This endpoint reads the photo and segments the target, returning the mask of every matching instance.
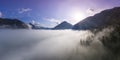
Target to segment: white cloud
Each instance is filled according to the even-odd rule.
[[[3,32],[0,32],[0,55],[1,59],[0,60],[77,60],[75,59],[80,60],[98,60],[103,59],[103,55],[105,59],[106,58],[109,56],[113,56],[114,58],[114,53],[113,55],[109,55],[109,53],[106,48],[108,47],[104,46],[100,40],[104,35],[104,37],[108,36],[110,28],[106,30],[102,30],[104,31],[98,33],[94,35],[92,32],[86,30],[84,31],[63,30],[0,30]],[[104,32],[108,31],[107,32],[107,33]]]
[[[92,16],[104,10],[104,9],[99,8],[101,9],[91,8],[90,8],[86,10],[86,13],[90,16]]]
[[[89,13],[93,13],[95,10],[91,8],[90,8],[86,11]]]
[[[32,20],[31,23],[35,25],[40,25],[40,23],[34,20]]]
[[[20,8],[19,10],[18,8],[18,13],[23,13],[28,12],[32,10],[31,8]]]
[[[60,20],[53,18],[46,18],[43,20],[46,20],[53,23],[57,23],[58,24],[62,22],[64,20]]]
[[[35,24],[35,21],[33,20],[30,22],[33,24]]]
[[[95,14],[95,9],[90,8],[86,11],[87,13],[88,14],[91,16]]]
[[[1,11],[0,12],[0,17],[4,16],[3,15]]]

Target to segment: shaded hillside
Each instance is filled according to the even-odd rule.
[[[69,23],[65,21],[63,21],[63,22],[53,28],[54,29],[71,29],[72,27],[73,26]]]
[[[95,35],[102,43],[106,49],[108,53],[107,54],[102,60],[120,60],[120,7],[116,7],[112,9],[108,9],[101,12],[93,16],[89,17],[78,23],[74,25],[73,29],[78,30],[88,30],[92,31]]]
[[[30,27],[27,26],[29,25],[27,25],[23,22],[17,19],[12,19],[0,18],[0,27],[1,29],[4,28],[2,29],[7,28],[20,29],[24,29],[25,27],[25,29]]]
[[[101,12],[93,16],[87,18],[74,25],[73,29],[78,30],[87,30],[91,29],[89,30],[93,29],[102,28],[115,25],[120,25],[120,7],[116,7],[112,9],[108,9]]]

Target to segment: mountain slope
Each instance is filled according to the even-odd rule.
[[[17,19],[9,19],[3,18],[5,19],[1,18],[0,19],[0,27],[1,29],[8,28],[18,29],[22,29],[26,28],[24,29],[29,28],[28,25],[21,21]]]
[[[71,29],[72,27],[73,26],[69,23],[65,21],[63,21],[63,22],[53,28],[54,29]]]
[[[116,7],[114,8],[105,10],[93,16],[87,18],[81,21],[74,25],[73,29],[78,30],[84,30],[93,29],[102,28],[115,25],[120,25],[120,7]]]

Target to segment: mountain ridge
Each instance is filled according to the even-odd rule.
[[[116,7],[114,8],[105,10],[99,13],[94,15],[95,16],[91,16],[86,18],[74,25],[72,29],[77,30],[89,30],[93,29],[102,28],[115,25],[120,25],[120,14],[119,16],[120,12],[120,7]]]
[[[72,24],[69,23],[65,21],[62,22],[53,28],[54,29],[72,29]]]
[[[2,18],[0,18],[0,29],[8,28],[12,29],[10,28],[15,29],[28,29],[29,28],[28,25],[21,21],[22,20],[14,19]]]

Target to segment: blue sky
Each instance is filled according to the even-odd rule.
[[[13,18],[19,19],[27,23],[34,21],[34,22],[38,23],[43,26],[49,27],[53,27],[59,23],[63,21],[67,21],[72,24],[74,24],[83,19],[89,16],[91,16],[105,9],[114,8],[112,7],[120,6],[120,0],[0,0],[0,17],[3,18],[10,18],[15,19]]]

